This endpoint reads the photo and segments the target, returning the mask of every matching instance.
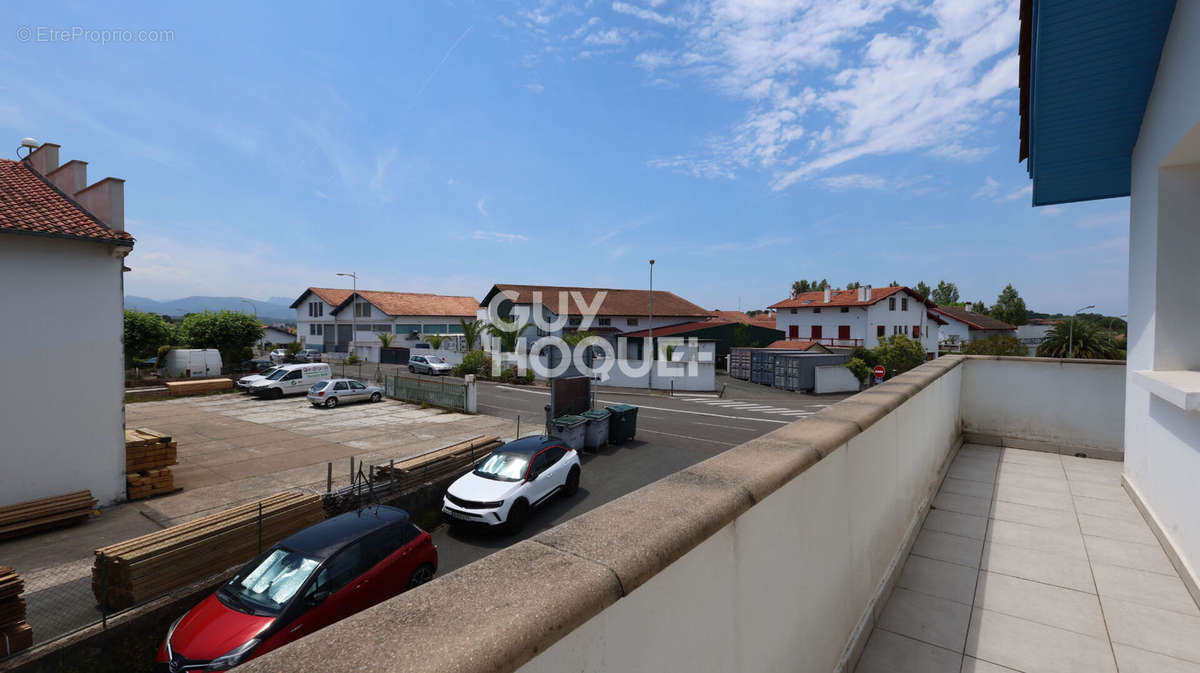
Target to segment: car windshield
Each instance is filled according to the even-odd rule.
[[[318,392],[324,389],[329,382],[325,379],[314,384],[310,388],[310,392]]]
[[[445,363],[444,357],[436,356],[430,356],[426,358],[427,362],[432,363]]]
[[[278,380],[287,374],[287,370],[282,369],[278,369],[270,375],[266,377],[269,380]]]
[[[279,369],[278,367],[270,367],[259,374],[264,377],[269,377]]]
[[[495,452],[486,459],[474,472],[478,476],[501,481],[519,481],[524,478],[529,459],[528,455],[511,453]]]
[[[285,549],[274,549],[251,569],[237,574],[218,590],[218,596],[228,605],[243,612],[277,614],[282,610],[320,564],[319,560]]]

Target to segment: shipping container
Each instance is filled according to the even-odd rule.
[[[848,354],[806,354],[800,355],[786,354],[773,358],[773,373],[771,385],[777,388],[792,391],[802,390],[811,391],[815,386],[815,370],[816,366],[845,364],[850,359]]]

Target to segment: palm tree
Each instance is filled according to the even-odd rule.
[[[460,318],[460,323],[468,351],[473,350],[480,342],[480,338],[486,324],[482,321],[477,319],[471,320]]]
[[[499,339],[502,352],[514,352],[516,347],[517,341],[520,335],[532,325],[527,323],[514,330],[508,330],[495,325],[487,325],[487,331],[490,335]]]
[[[381,341],[381,345],[384,349],[390,347],[395,335],[390,333],[384,332],[377,333],[377,338]]]
[[[1098,328],[1094,323],[1071,317],[1063,319],[1051,329],[1037,351],[1038,357],[1050,357],[1063,358],[1070,357],[1090,359],[1121,359],[1120,351],[1113,342],[1109,333]]]

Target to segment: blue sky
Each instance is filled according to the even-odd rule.
[[[649,258],[656,259],[655,284],[710,308],[755,308],[779,301],[799,277],[875,283],[955,280],[965,299],[993,300],[1006,283],[1014,283],[1032,309],[1069,312],[1089,303],[1112,315],[1127,311],[1128,199],[1032,209],[1025,167],[1017,162],[1017,0],[712,0],[287,4],[273,10],[246,3],[126,3],[111,9],[88,3],[6,3],[7,33],[0,38],[0,123],[15,149],[23,135],[62,144],[62,159],[88,160],[91,180],[110,175],[126,179],[126,226],[137,239],[126,292],[164,300],[189,295],[295,296],[308,285],[337,286],[337,271],[356,271],[367,288],[481,295],[495,282],[643,287]],[[48,28],[133,30],[132,42],[47,38]],[[168,40],[138,41],[136,31],[172,31]]]

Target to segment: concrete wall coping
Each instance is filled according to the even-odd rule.
[[[968,358],[951,354],[932,361],[798,421],[669,476],[338,623],[239,667],[237,671],[349,673],[353,672],[494,673],[514,671],[578,627],[642,585],[772,493],[820,461]]]
[[[1056,358],[1021,356],[966,355],[958,355],[961,357],[972,360],[990,360],[1013,361],[1030,362],[1042,364],[1084,364],[1117,365],[1124,366],[1128,363],[1124,360],[1095,359],[1075,358]]]

